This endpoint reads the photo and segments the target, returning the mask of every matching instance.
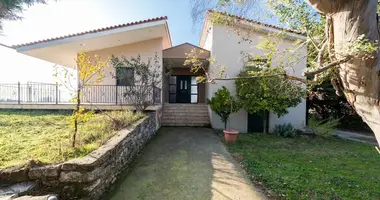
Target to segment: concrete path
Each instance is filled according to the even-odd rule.
[[[163,127],[153,139],[145,148],[130,172],[127,172],[116,185],[114,189],[103,199],[112,200],[191,200],[253,200],[266,199],[265,195],[258,189],[254,187],[247,177],[245,173],[228,152],[218,136],[215,135],[211,129],[203,128],[175,128]]]
[[[377,141],[375,136],[369,136],[357,133],[345,131],[337,130],[336,132],[332,133],[332,134],[345,139],[350,140],[356,141],[359,142],[372,144],[377,145]]]

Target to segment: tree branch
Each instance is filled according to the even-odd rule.
[[[313,82],[314,81],[312,81],[305,79],[294,76],[289,75],[286,74],[284,75],[286,79],[287,77],[287,79],[301,82],[305,84],[309,84]]]
[[[348,56],[343,59],[333,62],[323,67],[317,69],[317,70],[309,72],[305,72],[304,71],[303,76],[312,76],[327,70],[336,66],[347,62],[353,58],[349,56]]]
[[[324,58],[324,53],[328,45],[328,41],[326,40],[323,44],[320,50],[319,51],[317,59],[318,59],[317,64],[318,62],[318,67],[322,67],[323,62]]]
[[[290,75],[289,75],[285,73],[277,73],[279,74],[264,75],[260,76],[256,76],[238,77],[220,78],[216,78],[212,80],[230,80],[247,79],[259,78],[268,77],[283,76],[283,77],[288,79],[291,80],[302,82],[302,83],[307,84],[311,83],[312,81],[305,79]]]

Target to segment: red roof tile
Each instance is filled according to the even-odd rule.
[[[14,48],[17,48],[32,45],[40,43],[54,41],[72,37],[79,36],[87,34],[100,32],[120,28],[146,23],[164,20],[168,20],[167,16],[163,16],[163,17],[152,18],[150,19],[133,22],[122,24],[106,27],[98,29],[91,30],[83,32],[72,34],[67,35],[58,37],[41,40],[36,41],[22,44],[14,45],[10,47]]]
[[[250,19],[242,17],[241,17],[224,12],[217,11],[213,10],[208,10],[208,12],[212,13],[216,13],[230,17],[235,18],[239,20],[246,21],[246,22],[255,23],[255,24],[264,26],[277,29],[280,30],[301,35],[305,35],[304,33],[294,30],[277,26],[272,25],[264,23]]]

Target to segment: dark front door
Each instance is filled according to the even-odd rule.
[[[265,117],[264,113],[258,113],[256,114],[248,114],[248,132],[253,133],[262,133],[264,130],[264,117]]]
[[[191,76],[177,76],[177,103],[190,103],[191,97]]]

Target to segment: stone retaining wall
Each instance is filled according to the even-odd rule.
[[[58,194],[60,199],[76,199],[80,198],[99,199],[109,186],[116,181],[121,172],[125,170],[139,152],[157,131],[160,121],[156,113],[152,114],[140,120],[130,127],[121,131],[101,147],[82,158],[73,159],[61,164],[36,167],[29,167],[8,169],[0,170],[0,185],[17,183],[22,182],[35,181],[39,184],[36,194]]]

